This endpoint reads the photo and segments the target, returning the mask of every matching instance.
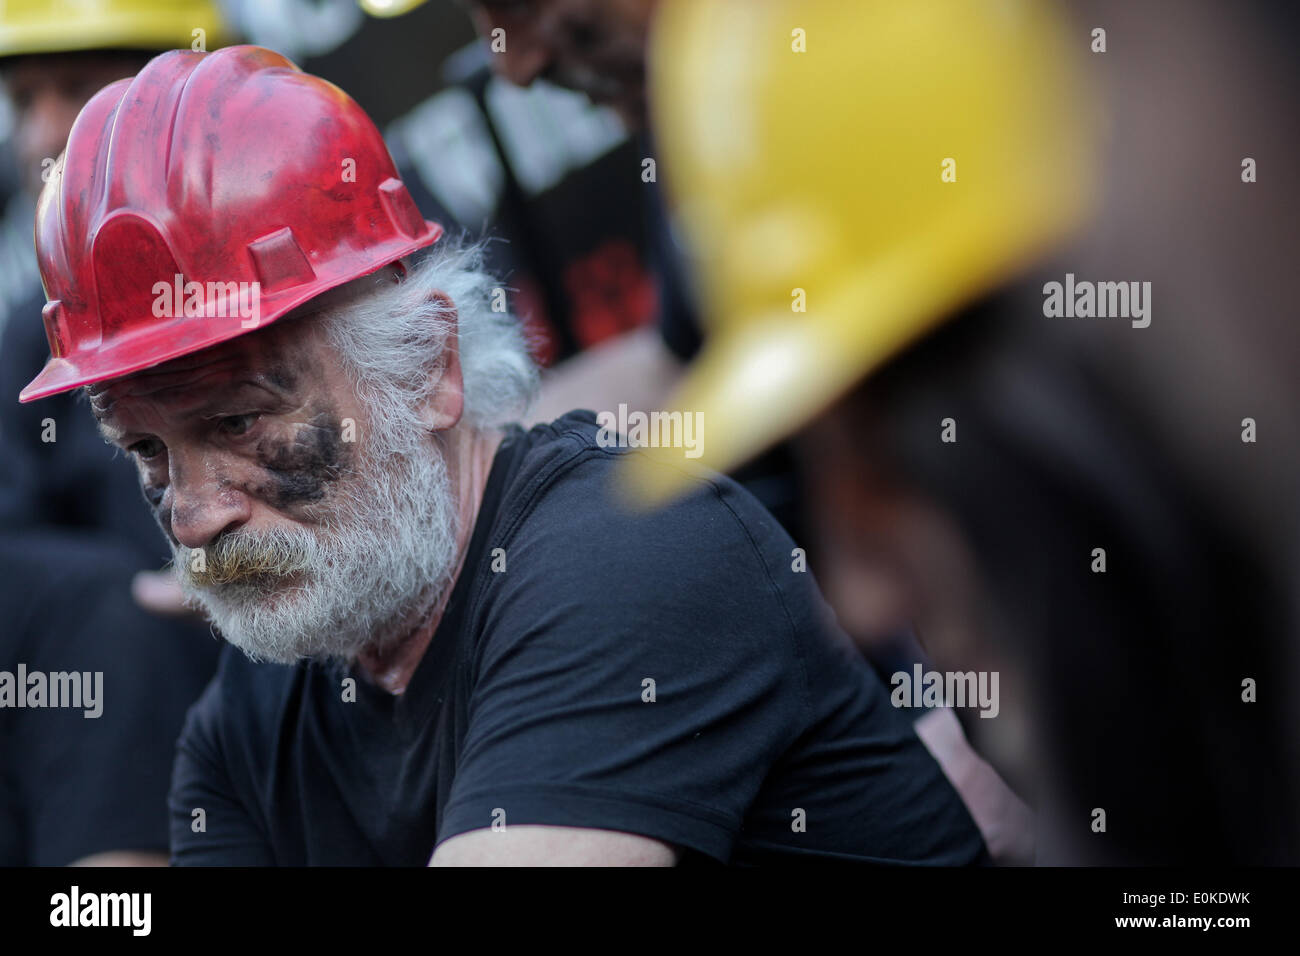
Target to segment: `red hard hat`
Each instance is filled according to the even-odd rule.
[[[333,287],[368,274],[438,240],[443,229],[422,217],[400,178],[378,130],[359,106],[336,86],[303,72],[281,55],[255,46],[233,46],[209,53],[174,51],[155,57],[135,78],[112,83],[89,100],[73,126],[65,153],[41,195],[36,214],[35,245],[48,301],[42,314],[53,357],[19,396],[26,402],[140,370],[253,331],[225,290],[258,291],[258,328]],[[180,301],[156,317],[162,284],[207,290],[202,316],[186,317]]]

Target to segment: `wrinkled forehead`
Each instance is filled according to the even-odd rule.
[[[156,410],[183,413],[206,401],[223,401],[238,389],[260,389],[284,398],[301,389],[308,379],[319,379],[328,371],[322,361],[311,321],[283,320],[271,326],[195,353],[125,376],[89,386],[86,391],[94,415],[103,423],[125,410],[146,405]]]

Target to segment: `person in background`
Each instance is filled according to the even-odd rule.
[[[0,526],[0,617],[8,623],[0,637],[0,671],[48,674],[76,672],[103,675],[100,716],[86,720],[81,711],[3,707],[0,717],[0,865],[129,864],[166,863],[168,848],[166,797],[175,744],[185,713],[214,673],[219,645],[198,621],[156,616],[132,598],[135,573],[157,568],[169,557],[140,505],[141,491],[130,464],[105,444],[73,395],[62,396],[39,409],[19,405],[15,397],[49,348],[40,317],[45,295],[33,281],[25,305],[14,310],[0,344]],[[137,72],[151,57],[168,48],[218,47],[229,37],[216,4],[199,0],[83,0],[74,4],[9,0],[0,11],[0,77],[16,117],[12,145],[25,186],[33,198],[52,173],[76,116],[90,97],[108,83]],[[148,591],[135,595],[149,604]]]
[[[493,71],[515,86],[527,87],[540,80],[588,95],[593,103],[611,108],[641,141],[643,156],[653,157],[645,98],[645,45],[657,0],[537,0],[533,2],[470,1],[463,4],[483,39]],[[652,270],[657,284],[657,323],[610,338],[557,366],[545,377],[538,404],[530,414],[539,422],[576,407],[615,408],[621,402],[640,410],[654,409],[668,392],[685,363],[698,348],[698,330],[689,293],[677,268],[677,254],[662,211],[656,181],[643,183]],[[360,0],[362,8],[374,16],[395,17],[421,5],[425,0]]]
[[[702,462],[723,469],[794,433],[808,480],[826,593],[850,630],[875,633],[912,620],[945,666],[1001,677],[999,714],[980,724],[980,742],[1029,789],[1039,811],[1038,862],[1053,864],[1297,864],[1300,860],[1300,658],[1297,635],[1300,338],[1294,320],[1296,179],[1285,168],[1300,146],[1291,116],[1300,79],[1289,41],[1298,23],[1294,4],[1145,3],[1081,0],[1061,9],[1033,2],[926,0],[905,4],[786,0],[749,4],[686,0],[666,6],[653,59],[656,122],[707,303],[709,341],[670,407],[701,412],[712,426]],[[650,471],[624,476],[643,502],[669,499],[675,490]],[[793,287],[806,292],[806,312],[791,309]]]

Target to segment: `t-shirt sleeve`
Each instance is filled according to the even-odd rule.
[[[222,723],[222,699],[228,679],[224,677],[235,650],[226,647],[218,674],[189,712],[178,743],[169,798],[171,857],[172,866],[269,866],[275,863],[269,844],[256,820],[241,800],[232,781],[223,746]]]
[[[711,483],[687,505],[642,518],[624,517],[584,496],[592,482],[561,482],[505,547],[505,571],[488,576],[466,738],[437,839],[496,824],[537,824],[617,830],[659,839],[725,861],[766,773],[799,733],[808,711],[806,684],[784,605],[753,538]]]

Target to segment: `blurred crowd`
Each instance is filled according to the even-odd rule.
[[[915,669],[999,674],[997,715],[928,703],[912,723],[965,802],[995,861],[1008,864],[1300,863],[1300,429],[1300,332],[1293,303],[1300,188],[1291,172],[1300,68],[1288,44],[1300,21],[1290,2],[1043,0],[1027,22],[999,22],[983,4],[746,0],[227,0],[9,0],[0,13],[0,669],[104,671],[117,700],[97,719],[0,709],[0,865],[165,862],[167,786],[183,717],[213,675],[219,643],[182,601],[129,461],[103,443],[77,392],[22,406],[16,397],[49,356],[31,229],[37,198],[85,101],[166,49],[266,45],[349,92],[379,125],[420,211],[452,232],[484,239],[544,377],[533,423],[574,409],[701,412],[706,464],[735,476],[789,531],[843,628],[886,683]],[[1145,285],[1148,323],[1094,309],[1069,317],[1048,314],[1047,285],[1123,282],[1131,310]],[[774,50],[755,48],[751,34],[782,15],[801,25]],[[677,493],[629,472],[629,491],[649,508]]]

